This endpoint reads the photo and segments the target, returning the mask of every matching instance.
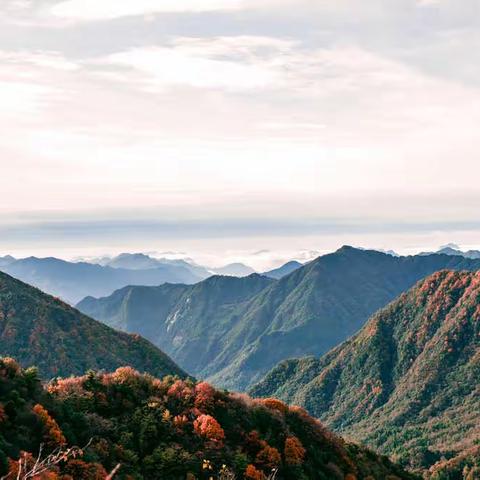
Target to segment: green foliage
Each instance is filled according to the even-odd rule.
[[[31,372],[22,369],[11,360],[0,360],[0,403],[14,402],[16,415],[5,417],[0,432],[0,461],[4,464],[7,457],[17,459],[21,449],[37,453],[45,431],[38,428],[38,419],[32,411],[41,412],[42,420],[60,429],[68,444],[89,445],[81,459],[75,459],[61,465],[54,478],[63,478],[64,473],[73,475],[76,480],[102,478],[101,472],[110,471],[120,462],[121,468],[116,479],[184,480],[190,475],[197,479],[215,477],[226,466],[241,480],[249,466],[268,476],[273,465],[279,468],[278,480],[293,480],[313,478],[331,479],[332,465],[344,476],[351,474],[359,478],[371,477],[382,480],[391,475],[404,480],[415,478],[396,466],[364,449],[345,443],[300,409],[215,390],[204,383],[198,384],[169,377],[160,380],[127,367],[121,368],[110,374],[90,372],[85,376],[53,381],[43,390],[38,380],[32,385]]]
[[[38,369],[33,368],[26,371],[24,377],[26,386],[35,384],[38,374],[45,378],[85,373],[89,369],[99,369],[112,370],[126,364],[132,365],[139,370],[160,376],[174,374],[184,377],[185,373],[175,365],[173,361],[151,344],[137,335],[130,335],[115,331],[100,323],[89,318],[62,302],[0,272],[0,353],[14,357],[24,366],[36,365]]]
[[[216,385],[236,390],[245,390],[256,382],[280,361],[294,357],[323,354],[358,331],[371,315],[426,276],[444,268],[474,270],[480,269],[480,260],[472,260],[457,256],[437,255],[396,258],[379,252],[358,250],[350,247],[344,247],[335,253],[323,256],[275,282],[257,274],[246,278],[213,277],[193,286],[129,287],[102,299],[87,299],[79,304],[79,308],[87,314],[112,326],[130,332],[138,332],[158,346],[190,373],[200,378],[207,378]]]
[[[441,271],[420,282],[413,289],[373,316],[360,333],[318,360],[312,359],[293,360],[283,363],[271,372],[252,390],[252,394],[260,396],[274,396],[302,406],[335,430],[390,455],[402,464],[419,469],[424,469],[436,464],[447,465],[449,460],[474,446],[479,439],[480,401],[478,386],[480,378],[480,273]],[[437,478],[462,479],[464,463],[459,462],[459,474]]]

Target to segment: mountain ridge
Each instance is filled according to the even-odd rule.
[[[113,299],[93,300],[78,304],[79,309],[96,319],[119,327],[118,320],[120,315],[137,325],[144,319],[142,333],[170,355],[182,366],[195,375],[227,388],[244,390],[258,381],[279,362],[287,358],[309,355],[321,355],[356,332],[375,311],[387,304],[422,278],[442,268],[480,270],[480,261],[444,255],[405,257],[394,257],[380,252],[359,250],[346,246],[333,253],[320,257],[279,280],[260,281],[261,276],[246,277],[242,287],[248,294],[238,302],[226,302],[221,291],[208,288],[208,280],[186,289],[180,297],[171,302],[166,296],[162,301],[163,307],[157,311],[153,299],[149,308],[146,300],[141,303],[134,294],[120,302]],[[155,290],[135,287],[131,290],[155,297]],[[155,338],[145,331],[152,326],[157,332]],[[188,300],[190,290],[195,290],[198,297]]]

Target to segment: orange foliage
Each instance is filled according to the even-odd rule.
[[[79,459],[75,459],[70,461],[69,461],[65,468],[65,472],[69,475],[76,480],[104,480],[108,474],[101,464],[87,463]]]
[[[294,436],[286,438],[284,452],[285,460],[288,465],[300,465],[303,463],[306,451],[299,439]]]
[[[283,402],[277,399],[273,398],[267,398],[262,400],[263,405],[272,410],[275,410],[285,415],[288,411],[288,406]]]
[[[177,428],[182,429],[188,422],[188,417],[185,415],[176,415],[173,419],[173,423]]]
[[[51,393],[56,395],[61,398],[65,398],[73,396],[78,397],[92,397],[92,393],[85,390],[84,391],[83,384],[86,378],[87,377],[73,377],[69,378],[56,380],[55,383],[49,384],[47,390]]]
[[[22,452],[21,456],[22,462],[22,469],[19,473],[20,465],[19,461],[9,460],[9,468],[7,476],[2,478],[16,479],[20,473],[25,473],[25,464],[26,466],[26,470],[29,471],[34,467],[35,461],[32,454],[26,452]],[[38,475],[34,476],[32,480],[56,480],[60,478],[56,472],[52,470],[48,470]]]
[[[51,417],[46,409],[40,404],[36,404],[33,408],[34,412],[43,424],[44,428],[44,435],[46,443],[51,446],[57,446],[66,444],[66,440],[60,428],[55,420]]]
[[[194,422],[194,430],[198,435],[203,437],[211,441],[221,443],[225,437],[224,431],[218,422],[215,418],[209,415],[200,415]]]
[[[266,445],[257,455],[256,459],[256,463],[260,465],[265,467],[272,468],[278,466],[281,462],[281,456],[277,449],[268,445]]]
[[[345,480],[357,480],[357,479],[356,475],[350,473],[345,476]]]
[[[7,416],[4,409],[3,405],[0,402],[0,423],[1,423],[7,420],[8,417]]]
[[[264,480],[265,476],[262,471],[256,469],[253,465],[249,464],[246,469],[244,476],[246,480]]]
[[[212,407],[214,402],[215,391],[212,386],[205,382],[200,382],[202,383],[197,384],[195,388],[195,395],[196,393],[195,402],[195,407],[199,409],[204,409]]]
[[[141,377],[140,373],[131,367],[119,367],[113,374],[105,376],[104,379],[108,379],[109,376],[114,383],[121,384],[129,384],[136,383]]]
[[[168,396],[176,398],[184,401],[188,401],[194,397],[194,391],[185,381],[181,380],[176,380],[173,384],[168,390]]]

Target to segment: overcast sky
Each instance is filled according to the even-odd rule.
[[[0,253],[76,255],[111,253],[127,250],[184,252],[213,263],[241,259],[263,266],[293,256],[304,257],[345,244],[390,248],[408,252],[454,241],[466,247],[480,245],[480,61],[480,2],[473,0],[203,0],[1,0],[0,5],[0,165],[2,200],[0,204]]]

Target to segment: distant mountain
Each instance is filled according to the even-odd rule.
[[[6,266],[10,265],[11,263],[15,262],[16,259],[13,257],[9,255],[2,257],[0,257],[0,268]]]
[[[194,275],[201,279],[205,279],[212,275],[212,272],[204,267],[195,264],[182,259],[155,258],[142,253],[123,253],[106,261],[105,260],[103,265],[118,268],[136,270],[143,270],[155,268],[161,268],[165,266],[179,267],[188,270]]]
[[[105,262],[104,265],[116,268],[139,270],[149,269],[158,267],[160,263],[158,260],[147,255],[140,253],[123,253]]]
[[[480,273],[441,271],[423,280],[407,293],[373,316],[358,334],[319,359],[310,358],[283,362],[268,374],[263,381],[252,389],[252,394],[266,397],[274,396],[304,407],[330,427],[414,467],[426,468],[440,461],[434,470],[453,470],[454,465],[461,472],[475,449],[479,459],[480,393]],[[477,478],[477,476],[455,476],[433,476],[438,479]]]
[[[156,287],[127,287],[116,292],[109,297],[97,299],[88,297],[76,306],[79,310],[113,327],[129,332],[138,333],[147,338],[161,348],[165,347],[181,366],[193,374],[202,372],[216,358],[224,344],[229,338],[245,303],[269,286],[274,280],[254,274],[248,277],[241,278],[224,276],[214,276],[192,286],[167,284]]]
[[[227,265],[223,267],[211,269],[213,270],[211,271],[218,275],[230,276],[241,277],[245,277],[257,272],[254,269],[248,266],[241,263],[233,263]]]
[[[321,355],[356,332],[375,311],[387,304],[422,278],[440,269],[480,270],[480,261],[445,255],[397,257],[373,251],[364,251],[345,246],[335,253],[323,256],[277,281],[256,275],[241,279],[213,277],[191,287],[132,288],[117,292],[110,297],[98,300],[90,298],[77,305],[80,309],[94,318],[127,331],[140,333],[164,350],[182,366],[197,377],[206,378],[223,387],[243,390],[260,380],[271,368],[284,359],[309,355]]]
[[[454,244],[448,244],[448,245],[441,247],[438,251],[434,252],[423,252],[418,255],[426,256],[424,255],[440,254],[452,256],[462,256],[466,258],[473,259],[480,259],[480,251],[470,250],[465,252],[460,250],[458,246]]]
[[[172,265],[161,265],[143,270],[134,270],[110,267],[81,262],[75,263],[53,258],[41,258],[32,257],[24,259],[17,260],[1,268],[4,272],[29,284],[33,285],[50,294],[57,296],[70,303],[74,304],[89,295],[98,296],[108,295],[118,289],[128,285],[159,285],[166,282],[191,284],[200,281],[203,277],[182,266]]]
[[[0,355],[14,357],[24,366],[37,365],[43,378],[84,374],[90,369],[111,370],[126,365],[131,365],[140,370],[156,375],[175,374],[185,378],[185,373],[168,357],[150,343],[137,335],[131,335],[116,331],[84,315],[62,302],[39,290],[0,272]]]
[[[21,369],[12,359],[0,359],[0,410],[1,414],[0,475],[11,480],[17,477],[18,458],[22,451],[31,452],[30,458],[36,458],[41,443],[47,453],[59,446],[68,451],[73,445],[88,446],[67,453],[59,464],[35,479],[105,479],[117,464],[121,467],[115,478],[140,480],[227,479],[263,480],[270,476],[275,468],[277,480],[414,480],[414,476],[369,450],[344,441],[330,432],[301,409],[270,400],[264,401],[217,390],[207,384],[169,378],[159,379],[140,374],[131,368],[121,368],[112,373],[90,373],[84,376],[59,380],[43,387],[33,371]]]
[[[299,262],[295,261],[291,261],[276,269],[268,271],[262,274],[270,278],[279,279],[291,273],[304,265]]]

